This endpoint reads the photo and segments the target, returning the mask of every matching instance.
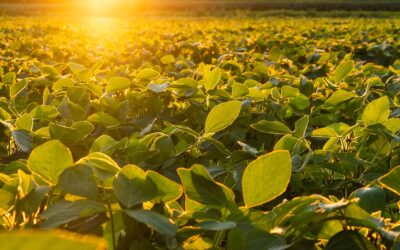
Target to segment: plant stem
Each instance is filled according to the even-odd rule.
[[[107,196],[106,202],[110,218],[111,229],[113,250],[116,250],[116,245],[115,230],[115,226],[112,212],[112,208],[110,202],[109,203],[109,199]]]
[[[219,248],[224,237],[225,231],[218,231],[215,235],[213,242],[213,248]]]

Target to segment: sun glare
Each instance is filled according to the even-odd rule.
[[[116,6],[117,3],[121,1],[115,0],[87,0],[89,11],[93,14],[99,15],[103,15],[109,11]]]

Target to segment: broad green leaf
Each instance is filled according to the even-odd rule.
[[[343,62],[335,69],[334,76],[335,83],[338,83],[344,79],[352,70],[354,66],[354,61],[350,60],[349,61],[345,61]]]
[[[366,106],[362,115],[362,119],[364,122],[366,126],[368,126],[376,124],[384,124],[388,119],[390,113],[389,104],[389,100],[387,96],[386,96],[379,98],[371,102]]]
[[[379,182],[384,188],[388,189],[393,192],[400,196],[400,166],[394,167],[391,171],[380,178],[379,177]]]
[[[58,231],[25,230],[17,230],[12,232],[8,232],[0,234],[0,240],[2,243],[1,250],[17,250],[30,249],[34,250],[38,249],[55,250],[96,250],[105,249],[105,242],[100,238],[86,235],[82,236],[64,231],[56,230]]]
[[[328,242],[325,248],[325,250],[335,250],[339,249],[348,250],[374,250],[376,249],[373,244],[356,231],[341,231],[332,237]]]
[[[202,204],[212,205],[217,206],[226,206],[233,203],[234,197],[234,193],[230,189],[223,185],[214,181],[209,174],[207,170],[204,166],[200,165],[194,165],[189,169],[179,168],[177,171],[184,189],[185,194],[191,199]]]
[[[60,78],[52,85],[52,89],[55,91],[60,91],[64,89],[67,89],[74,86],[74,83],[72,79],[66,78]]]
[[[60,140],[62,142],[69,145],[69,144],[73,144],[78,142],[82,140],[88,136],[94,129],[94,127],[90,122],[86,121],[79,121],[72,124],[71,127],[68,127],[57,124],[55,124],[51,122],[49,125],[49,132],[51,136],[52,139]]]
[[[65,95],[62,101],[59,105],[57,109],[60,114],[66,119],[70,120],[71,121],[79,121],[83,120],[86,116],[86,112],[80,105],[70,102],[68,97],[66,96]]]
[[[29,131],[32,131],[33,125],[33,119],[31,115],[26,113],[26,114],[21,115],[16,121],[15,125],[17,129],[21,129]]]
[[[168,88],[169,84],[169,82],[167,82],[160,84],[152,82],[151,81],[148,85],[148,89],[155,93],[160,93],[164,91]]]
[[[28,152],[32,150],[34,146],[33,143],[33,137],[30,131],[25,130],[21,129],[16,129],[18,130],[12,130],[11,133],[14,139],[16,144],[17,144],[21,151],[26,152]]]
[[[183,190],[181,186],[177,183],[158,173],[154,171],[151,170],[146,173],[147,177],[151,179],[155,185],[157,190],[155,197],[151,200],[154,202],[159,202],[163,201],[165,203],[175,200],[176,200],[183,194]]]
[[[283,135],[292,133],[291,129],[284,124],[284,123],[277,121],[272,121],[262,120],[258,122],[250,125],[252,128],[260,132],[265,133]]]
[[[13,85],[16,81],[16,73],[14,72],[10,72],[6,73],[3,77],[4,82],[11,85],[12,83]]]
[[[356,197],[360,199],[358,205],[363,209],[369,213],[372,213],[378,211],[382,211],[384,210],[386,206],[386,202],[385,193],[382,188],[371,186],[373,187],[364,187],[359,189],[354,192],[354,197]]]
[[[237,98],[237,97],[241,97],[246,95],[249,94],[249,89],[246,85],[239,83],[234,82],[232,86],[232,97]]]
[[[247,207],[254,207],[265,203],[274,199],[283,193],[286,189],[291,177],[291,159],[288,151],[274,151],[259,157],[248,165],[243,173],[242,182],[243,195],[244,201]]]
[[[95,201],[87,200],[80,200],[72,202],[63,200],[52,205],[40,215],[40,216],[43,221],[41,224],[41,228],[47,229],[51,229],[80,218],[85,217],[92,216],[98,213],[105,213],[106,209],[103,204]]]
[[[308,97],[303,94],[300,93],[297,97],[291,98],[289,98],[290,100],[289,104],[293,107],[298,110],[303,110],[307,109],[310,105],[310,101]]]
[[[158,77],[160,73],[150,68],[147,68],[142,70],[137,74],[136,79],[141,80],[150,80]]]
[[[98,195],[98,191],[95,179],[92,171],[89,166],[82,166],[78,164],[72,167],[66,168],[59,178],[59,183],[62,189],[66,192],[72,194],[90,198],[91,199],[96,199]]]
[[[98,137],[97,137],[95,141],[93,143],[90,149],[90,153],[95,152],[101,152],[106,154],[110,156],[112,155],[115,149],[116,144],[117,146],[117,141],[114,140],[111,136],[107,135],[102,135]]]
[[[18,172],[17,172],[19,180],[19,184],[18,189],[20,197],[23,198],[27,195],[33,190],[34,186],[33,181],[31,177],[32,176],[25,173],[25,172],[20,169],[18,169]]]
[[[208,115],[206,119],[205,126],[205,134],[215,133],[220,131],[226,128],[232,124],[236,119],[239,115],[241,109],[242,103],[239,101],[228,101],[230,102],[225,102],[217,105],[212,108]]]
[[[45,120],[52,120],[58,116],[59,114],[56,107],[48,105],[41,105],[36,107],[30,112],[30,114],[31,116],[38,119]]]
[[[138,210],[125,210],[125,213],[129,216],[146,225],[162,235],[173,237],[176,235],[178,228],[175,224],[171,222],[168,218],[157,213],[152,211],[140,209],[136,209]]]
[[[125,77],[121,77],[116,76],[112,77],[111,77],[108,82],[106,87],[106,91],[107,93],[111,93],[129,88],[131,84],[131,80]]]
[[[207,91],[215,88],[219,82],[221,78],[221,72],[220,68],[215,68],[209,72],[206,73],[204,77],[204,86]]]
[[[334,129],[330,127],[326,127],[324,128],[314,129],[311,134],[312,137],[331,138],[335,138],[339,136],[338,135]]]
[[[160,61],[162,62],[160,63],[167,64],[171,64],[175,63],[175,59],[173,55],[166,55],[162,57],[161,57]]]
[[[269,52],[268,58],[269,60],[274,62],[278,62],[279,58],[280,60],[281,52],[279,48],[274,46],[274,48],[273,46]]]
[[[91,167],[91,168],[96,175],[103,181],[109,178],[114,176],[120,169],[117,163],[111,158],[107,155],[99,152],[94,152],[80,159],[77,163],[78,164],[87,166]]]
[[[87,118],[87,120],[93,123],[96,123],[106,127],[111,127],[119,125],[120,123],[118,120],[109,114],[104,112],[98,112],[94,114],[93,114]]]
[[[295,122],[295,129],[293,133],[293,137],[294,136],[298,138],[304,138],[305,136],[306,131],[308,126],[309,121],[309,117],[310,116],[306,115],[304,116]]]
[[[353,98],[358,97],[354,93],[345,91],[345,90],[340,89],[335,92],[325,101],[324,106],[326,108],[331,108],[339,105]]]
[[[15,83],[10,86],[10,99],[12,99],[14,98],[20,93],[27,87],[27,82],[24,80],[22,80]]]
[[[290,86],[284,85],[286,86],[282,86],[281,91],[281,96],[284,98],[294,97],[298,96],[300,92],[299,93],[299,89],[298,89]]]
[[[119,171],[115,178],[113,186],[114,193],[121,204],[128,208],[131,208],[142,203],[146,201],[152,200],[156,196],[157,192],[157,187],[151,178],[147,177],[144,171],[140,167],[133,165],[126,165]]]
[[[53,185],[55,185],[58,183],[58,179],[62,172],[68,167],[73,166],[73,159],[70,150],[66,147],[60,142],[56,140],[52,140],[45,143],[35,148],[31,153],[28,159],[27,164],[29,169],[34,173],[38,175],[43,179]]]

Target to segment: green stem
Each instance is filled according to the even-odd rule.
[[[111,232],[112,236],[112,240],[113,250],[116,250],[116,243],[115,230],[115,226],[112,212],[112,208],[110,202],[109,203],[109,199],[107,196],[106,202],[110,218],[111,229],[112,233]]]
[[[221,244],[224,237],[225,231],[218,231],[215,235],[213,242],[213,248],[219,248]]]

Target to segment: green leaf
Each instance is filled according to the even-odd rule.
[[[249,89],[246,85],[239,83],[234,82],[232,86],[232,97],[237,98],[237,97],[241,97],[246,95],[249,94]]]
[[[393,192],[400,196],[400,165],[391,170],[390,172],[379,178],[379,182],[384,188],[388,189]]]
[[[133,165],[126,165],[119,171],[115,178],[113,186],[114,192],[117,198],[121,204],[128,208],[133,207],[142,203],[153,199],[157,193],[157,187],[151,179],[147,177],[144,171],[140,167]]]
[[[236,227],[236,223],[232,221],[222,221],[224,222],[216,221],[209,220],[207,221],[203,221],[198,223],[193,226],[198,227],[203,230],[218,231],[228,230]]]
[[[103,204],[95,201],[87,200],[80,200],[72,202],[63,200],[50,206],[49,208],[40,215],[41,219],[45,221],[41,224],[41,228],[50,229],[55,228],[59,226],[72,221],[83,217],[87,217],[92,216],[98,213],[104,213],[106,210]]]
[[[330,96],[325,102],[323,106],[326,108],[331,108],[339,105],[353,98],[357,97],[357,95],[353,93],[345,91],[346,90],[339,89]]]
[[[15,83],[10,86],[10,99],[12,99],[14,98],[20,93],[27,87],[27,82],[24,80],[22,80]]]
[[[335,83],[338,83],[344,79],[352,70],[354,66],[354,61],[350,60],[349,61],[345,61],[340,64],[336,69],[334,73],[334,77]]]
[[[80,159],[77,163],[78,164],[82,165],[89,166],[98,177],[103,181],[109,178],[114,176],[120,169],[117,163],[111,158],[107,155],[99,152],[94,152]]]
[[[131,84],[131,80],[125,77],[121,77],[115,76],[110,78],[106,87],[106,92],[109,93],[113,93],[117,91],[123,90],[129,88]]]
[[[221,78],[221,72],[220,68],[215,68],[209,72],[206,73],[204,77],[204,86],[207,91],[215,88],[219,82]]]
[[[205,126],[205,134],[215,133],[220,131],[231,125],[236,119],[239,115],[241,109],[242,103],[239,101],[230,101],[223,103],[219,104],[213,107],[209,113],[206,119]]]
[[[109,114],[104,112],[98,112],[94,114],[93,114],[87,118],[88,121],[99,124],[106,127],[111,127],[119,125],[120,123],[118,120]]]
[[[191,199],[202,204],[212,205],[217,206],[226,206],[234,202],[234,196],[233,191],[221,184],[214,181],[209,174],[207,170],[204,166],[196,164],[189,169],[179,168],[177,171],[184,189],[185,194]]]
[[[78,165],[65,169],[63,173],[59,176],[59,183],[62,189],[66,192],[72,194],[90,198],[91,199],[96,199],[98,195],[98,191],[95,179],[92,171],[90,167],[86,166],[82,166],[78,164]]]
[[[36,107],[30,112],[30,114],[31,116],[38,119],[45,120],[52,120],[58,116],[59,114],[56,107],[48,105],[41,105]]]
[[[15,142],[21,150],[21,151],[26,152],[28,152],[32,150],[34,145],[33,144],[33,138],[31,132],[26,130],[18,129],[16,130],[12,130],[11,133],[15,141]]]
[[[53,185],[55,185],[58,183],[58,179],[61,174],[65,169],[73,164],[73,159],[70,150],[66,147],[60,142],[56,140],[52,140],[45,143],[35,148],[31,153],[28,159],[27,164],[28,168],[34,173],[38,175],[43,179]]]
[[[67,89],[71,87],[74,87],[74,81],[68,78],[60,78],[52,85],[52,89],[55,91],[60,91],[64,89]]]
[[[12,84],[14,84],[16,80],[16,73],[14,72],[10,72],[6,73],[3,77],[4,82],[11,85]]]
[[[173,237],[176,235],[178,228],[175,224],[171,222],[168,218],[157,213],[152,211],[140,209],[136,210],[125,210],[125,213],[136,220],[143,223],[157,232],[163,235]]]
[[[265,203],[274,199],[283,193],[286,189],[290,180],[291,174],[291,159],[288,151],[275,151],[259,157],[248,165],[244,171],[242,179],[243,198],[247,207],[254,207]]]
[[[175,59],[173,55],[166,55],[162,57],[161,57],[160,61],[162,62],[160,63],[167,64],[171,64],[175,63]]]
[[[70,249],[79,250],[94,250],[105,249],[105,242],[100,238],[95,237],[86,235],[82,236],[58,230],[56,231],[24,230],[16,230],[16,231],[4,233],[0,234],[0,240],[2,243],[2,250],[32,249],[61,250],[66,250]]]
[[[300,93],[297,97],[291,98],[290,99],[289,104],[294,108],[298,110],[304,110],[310,106],[310,101],[308,97],[303,94]]]
[[[354,192],[354,197],[356,197],[360,199],[358,205],[363,209],[369,213],[372,213],[378,211],[382,211],[384,210],[386,206],[386,202],[385,193],[382,188],[376,187],[364,187],[359,189]]]
[[[362,115],[362,119],[367,127],[375,124],[384,124],[388,119],[390,113],[389,104],[389,100],[387,96],[386,96],[379,98],[371,102],[366,106]]]
[[[278,47],[274,46],[274,48],[273,46],[269,52],[268,57],[269,60],[274,62],[278,62],[279,58],[280,60],[281,53],[280,49]]]
[[[345,250],[374,250],[376,249],[373,244],[357,232],[355,231],[341,231],[332,237],[328,242],[325,248],[325,250],[338,250],[336,249]]]
[[[107,135],[101,135],[94,141],[90,149],[90,153],[95,152],[101,152],[110,156],[112,155],[115,149],[116,144],[117,146],[117,141],[114,140],[111,136]]]
[[[169,82],[167,82],[160,84],[152,82],[150,82],[147,87],[148,87],[148,89],[155,93],[160,93],[164,91],[168,88],[169,84]]]
[[[299,95],[299,89],[298,89],[290,86],[284,85],[286,86],[282,86],[281,90],[281,94],[283,98],[295,97]]]
[[[68,97],[66,96],[65,95],[62,101],[59,105],[57,109],[60,114],[66,119],[70,120],[71,121],[78,121],[83,120],[86,116],[86,112],[80,105],[70,102]]]
[[[158,77],[160,73],[150,68],[147,68],[142,70],[137,74],[136,79],[141,80],[150,80]]]
[[[308,126],[309,121],[309,117],[310,116],[306,115],[304,116],[295,122],[295,129],[293,133],[293,137],[294,136],[298,138],[304,138],[305,136],[306,131]]]
[[[154,202],[161,202],[161,201],[165,203],[176,200],[182,195],[183,191],[182,186],[177,183],[158,173],[154,171],[150,170],[146,174],[153,182],[155,184],[157,191],[155,197],[151,200]]]
[[[15,125],[17,129],[21,129],[29,131],[32,131],[33,125],[33,119],[31,115],[26,113],[26,114],[21,115],[16,121]]]
[[[275,134],[279,135],[283,135],[292,133],[291,129],[284,124],[284,123],[277,121],[272,121],[262,120],[258,122],[250,125],[250,127],[251,127],[256,130],[263,133]]]
[[[330,127],[326,127],[324,128],[314,129],[311,134],[312,137],[329,138],[334,138],[338,137],[338,135],[334,129]]]
[[[69,145],[69,144],[73,144],[78,142],[82,140],[88,136],[94,129],[94,127],[90,122],[86,121],[79,121],[72,124],[71,127],[68,127],[57,124],[55,124],[51,122],[49,125],[49,132],[51,136],[52,139],[60,140],[62,142]]]

